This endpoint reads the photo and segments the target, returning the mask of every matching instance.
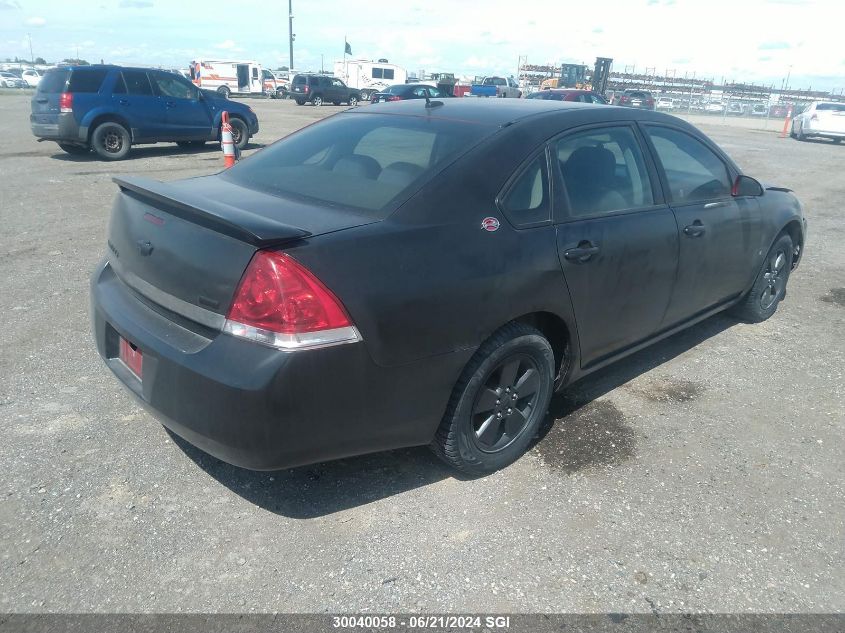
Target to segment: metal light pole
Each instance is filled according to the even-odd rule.
[[[293,19],[292,6],[292,0],[289,0],[289,70],[292,70],[294,66],[293,55],[293,48],[294,36],[292,26]]]
[[[28,34],[30,53],[31,57],[30,58],[31,63],[34,65],[34,56],[32,46],[32,42],[31,35],[29,32]]]

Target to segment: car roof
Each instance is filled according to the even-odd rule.
[[[577,111],[588,109],[595,112],[597,121],[617,119],[634,120],[642,119],[655,121],[678,122],[677,117],[650,111],[612,106],[563,101],[536,99],[498,99],[465,97],[436,101],[439,105],[433,108],[427,107],[425,101],[421,99],[372,104],[362,108],[355,108],[348,111],[355,113],[390,114],[412,116],[425,116],[442,119],[465,120],[496,126],[503,126],[536,116],[570,110]]]

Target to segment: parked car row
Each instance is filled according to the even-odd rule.
[[[31,88],[37,86],[43,74],[42,72],[34,69],[10,69],[12,70],[0,72],[0,86],[10,88]]]

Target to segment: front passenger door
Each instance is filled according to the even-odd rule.
[[[665,326],[670,326],[734,298],[747,288],[760,235],[758,201],[752,198],[734,198],[731,194],[733,178],[728,166],[719,155],[701,141],[685,131],[670,127],[646,124],[645,128],[661,170],[666,193],[677,220],[680,244],[678,280],[665,321]]]
[[[212,120],[206,101],[200,99],[199,91],[190,83],[171,73],[155,72],[151,74],[161,99],[164,103],[167,128],[167,134],[165,138],[175,141],[190,140],[208,140],[212,135]]]

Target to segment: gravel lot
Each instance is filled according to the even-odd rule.
[[[187,152],[170,145],[143,147],[116,165],[63,154],[54,143],[36,143],[29,131],[27,97],[2,95],[0,99],[0,214],[4,238],[0,253],[0,376],[0,414],[4,436],[0,448],[0,611],[35,612],[305,611],[646,612],[840,612],[845,610],[845,455],[843,437],[845,422],[845,255],[841,200],[845,199],[845,146],[778,138],[776,129],[748,129],[702,118],[695,121],[756,177],[794,188],[805,204],[811,229],[803,263],[791,280],[788,299],[769,322],[748,326],[719,315],[589,379],[555,400],[547,432],[526,457],[502,472],[477,480],[458,479],[422,447],[275,473],[253,473],[225,465],[173,437],[137,406],[99,360],[88,329],[88,275],[105,250],[105,231],[117,174],[141,174],[165,180],[215,172],[223,165],[219,147]],[[254,101],[262,125],[256,147],[341,108],[298,107],[290,101]]]

